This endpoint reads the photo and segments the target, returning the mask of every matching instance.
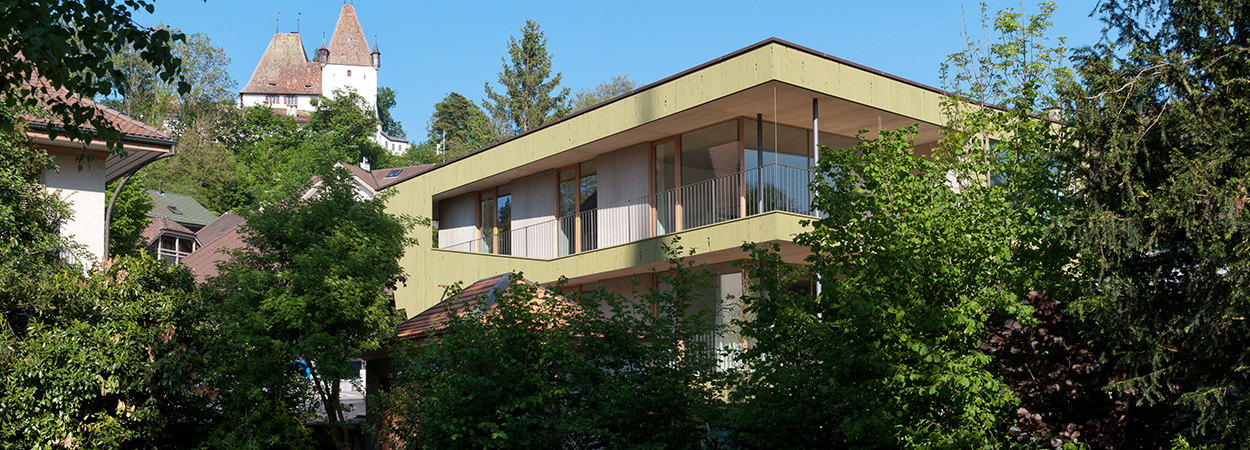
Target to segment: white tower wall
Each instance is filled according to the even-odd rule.
[[[328,98],[333,98],[334,91],[348,87],[353,89],[364,98],[376,116],[377,78],[377,70],[370,66],[363,66],[328,64],[322,70],[322,95]]]

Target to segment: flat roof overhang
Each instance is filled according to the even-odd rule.
[[[940,109],[944,91],[888,74],[778,39],[771,38],[518,135],[438,166],[414,179],[435,201],[508,182],[513,179],[581,161],[628,146],[654,141],[737,117],[753,118],[761,113],[765,121],[811,129],[813,98],[819,101],[820,131],[853,138],[859,130],[870,130],[866,137],[875,138],[878,128],[895,129],[912,124],[920,124],[919,146],[936,142],[944,117]]]
[[[767,126],[774,123],[806,129],[812,129],[812,100],[817,99],[819,110],[819,128],[821,132],[853,138],[862,130],[868,130],[865,137],[875,139],[879,129],[897,129],[913,124],[919,124],[918,145],[931,144],[939,139],[940,126],[862,104],[774,80],[738,92],[591,142],[549,156],[508,170],[484,177],[436,194],[433,199],[440,200],[488,188],[543,171],[578,163],[602,154],[640,143],[655,141],[739,117],[754,118],[761,113]],[[502,152],[507,147],[506,143],[499,147]],[[636,95],[647,96],[646,91]]]

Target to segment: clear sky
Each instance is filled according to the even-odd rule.
[[[377,41],[383,59],[378,83],[396,90],[398,105],[392,112],[413,142],[424,140],[426,123],[436,103],[452,91],[478,101],[484,96],[484,82],[496,84],[509,35],[517,35],[527,17],[540,22],[548,38],[548,49],[554,58],[554,70],[563,73],[563,85],[576,90],[608,80],[614,75],[627,75],[641,85],[654,82],[773,36],[917,82],[940,88],[939,68],[946,55],[961,50],[961,32],[966,28],[980,35],[980,3],[938,0],[696,2],[510,1],[506,2],[361,0],[352,2],[371,47]],[[299,31],[309,56],[331,34],[344,0],[159,0],[154,14],[136,13],[136,20],[152,26],[160,22],[190,33],[205,33],[233,59],[228,71],[240,88],[247,82],[276,29],[285,32]],[[1101,23],[1090,17],[1095,0],[1058,0],[1052,35],[1066,37],[1068,48],[1094,44],[1100,37]],[[1018,0],[987,1],[990,11],[1023,6]],[[1023,3],[1026,12],[1036,12],[1035,3]]]

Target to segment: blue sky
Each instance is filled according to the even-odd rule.
[[[353,3],[370,45],[378,41],[383,64],[378,76],[381,85],[397,90],[398,106],[392,111],[414,142],[424,140],[426,123],[436,103],[453,90],[475,101],[483,98],[485,81],[496,82],[509,35],[517,35],[527,17],[542,23],[555,69],[563,74],[563,85],[575,90],[593,86],[616,75],[626,75],[643,85],[699,65],[772,36],[931,86],[940,87],[939,68],[946,55],[961,50],[960,33],[966,28],[980,34],[979,3],[951,1],[838,1],[672,2],[522,1],[500,2],[450,1],[429,2],[362,0]],[[283,32],[296,32],[296,17],[307,51],[311,52],[332,33],[343,0],[163,0],[156,3],[155,14],[137,13],[135,19],[144,24],[164,23],[188,33],[205,33],[233,59],[228,71],[241,88],[246,83],[277,27]],[[1094,44],[1100,36],[1101,24],[1090,16],[1095,0],[1059,1],[1051,35],[1066,37],[1068,48]],[[988,1],[989,9],[1022,8],[1019,0]],[[1035,4],[1023,3],[1026,12],[1036,12]]]

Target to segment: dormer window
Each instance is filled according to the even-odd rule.
[[[166,207],[168,208],[167,209],[174,214],[178,215],[182,215],[183,214],[176,206],[170,205]]]

